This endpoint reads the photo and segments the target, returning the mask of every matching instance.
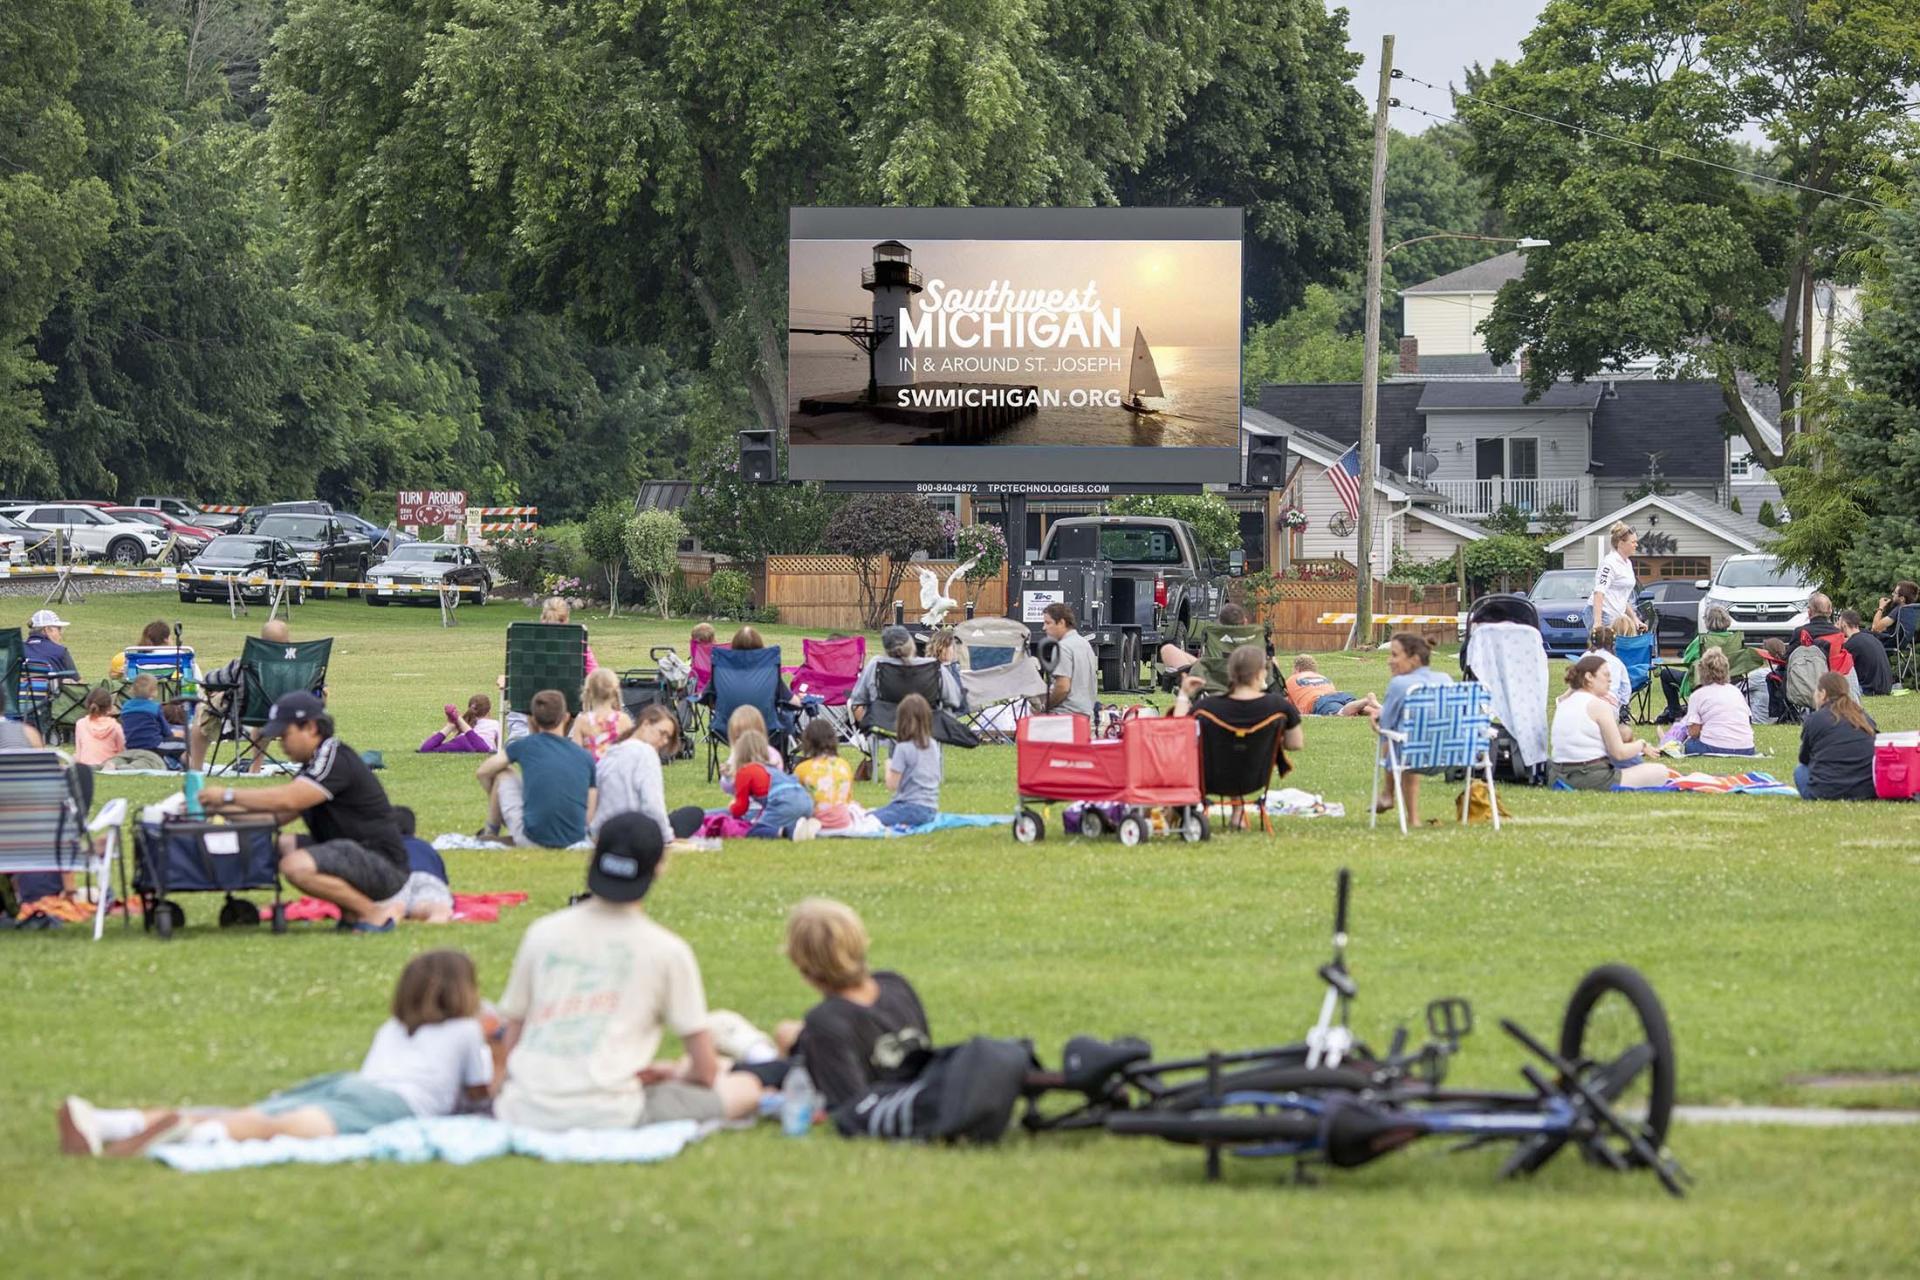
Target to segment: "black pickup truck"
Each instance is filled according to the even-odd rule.
[[[1102,690],[1110,693],[1139,691],[1141,662],[1151,660],[1163,643],[1183,644],[1192,622],[1214,619],[1226,597],[1227,578],[1239,569],[1238,555],[1226,566],[1218,565],[1200,549],[1192,528],[1181,520],[1163,517],[1106,515],[1066,518],[1051,524],[1038,560],[1022,570],[1020,616],[1037,634],[1045,607],[1058,599],[1073,608],[1079,630],[1088,637],[1099,660]]]

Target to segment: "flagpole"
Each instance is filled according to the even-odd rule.
[[[1381,282],[1384,252],[1384,192],[1395,36],[1386,33],[1382,39],[1378,95],[1375,118],[1364,308],[1365,342],[1362,377],[1359,450],[1360,478],[1360,509],[1356,539],[1357,582],[1355,620],[1347,648],[1370,646],[1372,634],[1372,526],[1375,503],[1377,416]]]

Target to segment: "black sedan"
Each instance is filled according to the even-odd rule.
[[[253,531],[256,535],[282,539],[292,546],[306,566],[306,577],[326,581],[360,582],[374,558],[370,540],[343,525],[332,515],[274,512],[263,517]],[[325,596],[327,588],[314,588],[314,595]]]
[[[412,542],[397,546],[389,557],[368,570],[367,581],[372,585],[365,595],[370,606],[384,606],[392,601],[437,603],[437,592],[395,591],[395,586],[423,584],[437,587],[442,584],[475,587],[477,591],[460,595],[460,604],[484,604],[493,585],[492,576],[475,548],[462,545],[436,542]]]
[[[1701,587],[1691,580],[1666,580],[1649,584],[1636,594],[1642,617],[1652,622],[1656,633],[1655,652],[1679,655],[1692,640],[1698,628],[1699,601],[1704,593]]]
[[[306,576],[306,566],[291,546],[279,539],[254,535],[225,535],[213,539],[197,557],[183,567],[183,574],[208,575],[215,580],[181,579],[178,585],[180,602],[189,604],[199,600],[225,602],[230,598],[226,578],[240,578],[240,595],[249,602],[265,602],[270,592],[264,581],[271,579],[300,579]],[[289,588],[291,600],[297,605],[306,599],[305,587]]]

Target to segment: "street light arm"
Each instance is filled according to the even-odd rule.
[[[1423,235],[1399,241],[1384,250],[1383,257],[1410,245],[1437,240],[1463,240],[1517,245],[1522,248],[1549,247],[1550,241],[1528,237],[1508,237],[1477,234],[1441,232]]]

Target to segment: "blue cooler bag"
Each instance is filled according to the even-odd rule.
[[[284,932],[284,906],[281,901],[277,848],[278,823],[268,818],[225,822],[187,819],[138,824],[136,839],[138,861],[133,887],[142,897],[149,926],[163,938],[170,936],[174,925],[184,923],[184,912],[168,899],[179,893],[272,890],[274,932]],[[242,923],[242,913],[251,913],[246,923],[258,923],[258,913],[251,903],[231,900],[221,914],[222,925]]]

